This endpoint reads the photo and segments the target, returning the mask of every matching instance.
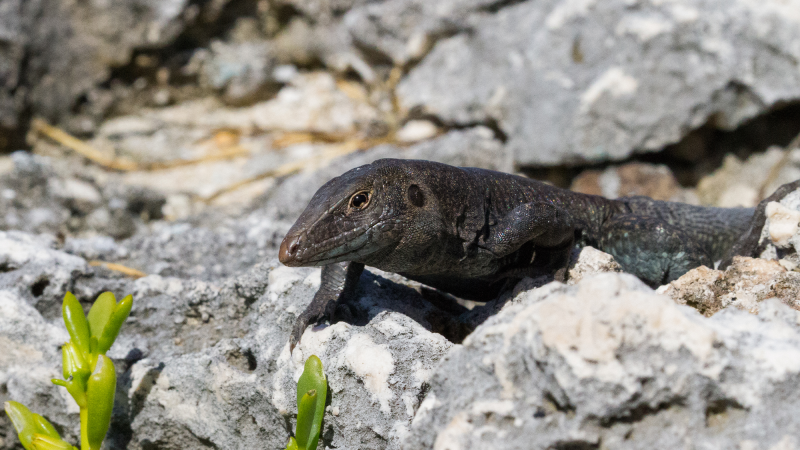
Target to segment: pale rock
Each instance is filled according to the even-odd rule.
[[[15,231],[0,231],[0,279],[0,288],[15,292],[33,306],[48,319],[60,316],[60,307],[64,294],[74,286],[75,278],[91,273],[89,267],[84,259],[55,250],[55,239],[47,235],[37,236]]]
[[[630,1],[561,0],[485,3],[474,1],[451,1],[420,5],[417,0],[404,0],[355,6],[345,16],[361,26],[356,33],[396,61],[404,61],[403,49],[388,38],[426,33],[432,37],[431,49],[397,86],[398,100],[404,111],[421,111],[449,124],[495,123],[508,138],[506,144],[516,164],[537,166],[626,159],[635,153],[658,151],[713,118],[718,127],[729,130],[800,95],[800,74],[792,61],[800,59],[800,19],[795,2],[735,0],[721,9],[718,3],[701,0],[674,2],[637,2],[632,9]],[[767,70],[754,70],[747,62],[757,57]],[[766,47],[782,49],[768,57]]]
[[[598,273],[611,272],[623,272],[622,268],[614,259],[611,255],[596,249],[594,247],[586,246],[577,251],[573,251],[567,273],[567,284],[572,285],[576,284],[587,277]]]
[[[731,309],[710,319],[655,293],[630,275],[609,273],[585,279],[581,283],[552,291],[549,296],[527,300],[534,292],[521,293],[519,299],[488,320],[445,358],[431,381],[431,388],[403,444],[404,449],[512,449],[580,447],[629,448],[633,449],[698,447],[731,448],[748,439],[759,443],[757,448],[769,448],[798,433],[800,422],[794,413],[800,403],[792,388],[800,379],[800,329],[797,312],[774,300],[767,300],[759,317]]]
[[[396,134],[396,139],[401,142],[415,142],[433,138],[437,134],[439,130],[432,122],[424,120],[411,120],[404,125]]]
[[[778,247],[786,247],[790,245],[790,240],[798,231],[800,223],[800,211],[790,209],[777,202],[771,202],[766,205],[766,214],[769,220],[768,229],[769,237],[774,245]]]
[[[676,280],[659,288],[658,292],[667,295],[680,304],[691,306],[704,315],[711,316],[725,308],[732,307],[753,313],[758,313],[761,302],[770,299],[778,299],[790,307],[800,310],[800,273],[789,271],[776,261],[736,256],[725,271],[715,270],[702,266],[691,270]]]
[[[757,153],[742,161],[734,155],[728,155],[724,158],[722,167],[699,181],[697,188],[697,194],[702,204],[723,207],[755,207],[759,200],[759,194],[767,196],[776,190],[781,185],[800,179],[800,150],[785,150],[773,145],[763,153]],[[775,167],[780,169],[777,173],[772,174]],[[791,152],[787,156],[786,151]]]

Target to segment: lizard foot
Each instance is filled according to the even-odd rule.
[[[309,325],[314,325],[322,322],[331,315],[327,312],[336,310],[336,301],[332,299],[328,299],[315,297],[307,307],[296,319],[289,339],[290,349],[291,353]]]

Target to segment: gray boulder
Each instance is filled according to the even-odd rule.
[[[405,110],[420,109],[451,124],[494,123],[508,136],[507,146],[521,165],[546,165],[622,159],[636,152],[655,151],[677,141],[688,131],[710,121],[717,127],[728,130],[784,101],[795,99],[800,95],[800,73],[795,62],[800,58],[800,19],[790,3],[737,1],[723,4],[713,1],[652,2],[551,0],[497,3],[490,13],[476,13],[468,30],[440,40],[400,83],[397,90],[400,103]],[[408,35],[407,28],[425,29],[424,22],[400,23],[385,34]],[[391,26],[388,3],[384,2],[387,15],[372,19]]]
[[[51,158],[32,154],[18,150],[9,157],[0,157],[10,163],[7,170],[0,170],[0,230],[19,230],[27,232],[69,235],[89,235],[93,237],[98,233],[116,238],[124,238],[133,235],[144,221],[163,218],[162,209],[166,201],[162,194],[147,188],[115,183],[102,176],[95,178],[84,173],[84,168],[71,166],[60,161],[54,164]]]
[[[763,301],[759,317],[730,308],[710,319],[655,293],[629,274],[601,274],[572,286],[555,285],[548,294],[522,293],[516,302],[488,320],[443,360],[431,382],[431,389],[416,414],[403,449],[429,449],[629,448],[634,449],[659,448],[795,448],[800,427],[797,415],[800,399],[796,386],[800,379],[800,329],[797,312],[774,300]]]
[[[260,277],[262,290],[245,321],[250,324],[246,333],[239,339],[225,339],[212,347],[178,356],[142,360],[133,366],[131,380],[131,413],[133,436],[129,448],[151,448],[157,446],[171,448],[282,448],[294,427],[296,408],[296,381],[308,356],[314,353],[321,358],[328,381],[331,400],[324,419],[323,443],[339,448],[397,449],[428,386],[427,382],[439,360],[453,345],[440,335],[426,330],[439,324],[443,313],[421,299],[418,293],[369,274],[363,279],[357,307],[364,311],[364,326],[343,323],[307,330],[293,354],[288,352],[288,335],[295,318],[303,309],[319,285],[318,270],[279,268],[270,269],[268,277]]]
[[[129,64],[133,50],[165,46],[198,17],[198,6],[189,7],[189,0],[130,0],[103,2],[77,2],[66,0],[7,0],[0,3],[0,114],[0,130],[14,129],[25,124],[20,122],[22,113],[39,115],[51,120],[61,119],[70,113],[77,100],[107,79],[112,69]],[[214,2],[214,7],[220,9],[228,0]],[[212,11],[202,11],[206,20]]]
[[[74,290],[76,280],[89,274],[92,271],[84,259],[55,250],[55,239],[46,235],[36,236],[16,231],[0,232],[0,288],[8,291],[23,299],[50,320],[60,316],[60,309],[64,294],[69,290]]]

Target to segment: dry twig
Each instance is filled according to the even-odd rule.
[[[119,264],[96,260],[91,260],[93,261],[89,261],[89,265],[95,267],[103,267],[109,270],[119,272],[125,275],[136,279],[141,278],[147,276],[147,274],[141,271]]]
[[[249,155],[249,150],[238,145],[238,138],[235,143],[225,145],[220,151],[194,159],[181,159],[163,162],[158,162],[139,164],[129,160],[118,159],[108,156],[103,152],[57,127],[48,124],[40,119],[33,119],[31,123],[32,131],[39,133],[86,158],[96,164],[108,169],[120,171],[148,171],[161,170],[219,160],[224,160]],[[228,141],[230,139],[223,139],[222,142]]]
[[[210,204],[223,195],[255,182],[269,178],[285,176],[299,171],[310,164],[315,163],[323,163],[338,157],[380,144],[385,143],[386,139],[374,140],[368,140],[354,139],[332,147],[322,152],[322,154],[312,157],[287,163],[275,169],[264,172],[225,187],[202,199],[203,203]]]

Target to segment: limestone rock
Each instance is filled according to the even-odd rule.
[[[399,287],[369,273],[363,278],[357,307],[363,311],[363,325],[336,324],[307,330],[291,357],[288,351],[288,334],[294,321],[319,285],[319,270],[279,268],[272,269],[257,291],[250,294],[253,300],[247,333],[236,339],[223,339],[216,345],[180,356],[141,360],[132,369],[131,399],[138,405],[132,418],[133,437],[130,448],[148,448],[153,445],[212,447],[228,449],[247,447],[280,447],[285,445],[296,413],[296,381],[308,356],[313,353],[321,357],[328,381],[332,404],[326,409],[322,442],[336,447],[388,449],[399,448],[437,362],[453,345],[441,336],[427,330],[438,313],[411,289]]]
[[[401,440],[406,436],[411,421],[439,361],[453,345],[440,335],[431,333],[403,314],[386,311],[375,316],[366,327],[353,327],[342,322],[317,331],[312,335],[307,333],[291,358],[284,351],[277,360],[279,369],[275,379],[272,403],[282,411],[296,412],[296,381],[302,372],[304,360],[312,353],[321,358],[327,374],[332,399],[326,417],[326,431],[331,437],[328,445],[339,448],[399,449]]]
[[[0,113],[0,128],[13,129],[21,125],[19,115],[26,110],[53,120],[61,118],[69,114],[77,99],[107,79],[112,68],[127,64],[135,48],[164,45],[176,37],[187,25],[187,17],[183,15],[189,0],[131,0],[107,2],[76,2],[65,0],[9,0],[0,5],[0,32],[4,44],[0,50]]]
[[[543,2],[497,2],[469,17],[468,27],[441,34],[433,48],[398,86],[399,101],[405,110],[421,109],[448,123],[459,124],[495,122],[508,137],[507,145],[515,157],[515,162],[522,165],[544,165],[623,159],[635,152],[656,151],[679,140],[687,130],[699,127],[713,117],[715,126],[728,130],[781,102],[800,96],[800,76],[794,62],[799,56],[800,28],[796,2],[771,1],[760,3],[740,0],[724,5],[703,0],[676,2],[636,2],[635,8],[626,0],[602,1],[551,0]],[[372,20],[390,24],[388,9],[416,3],[409,2],[385,2],[386,15]],[[436,8],[444,9],[460,2],[435,2]],[[412,22],[420,32],[425,32],[425,22]],[[394,29],[408,27],[400,20]],[[760,69],[746,62],[758,60]],[[414,34],[403,29],[395,35]]]
[[[279,86],[278,82],[273,76],[273,70],[277,67],[273,49],[268,41],[253,41],[237,43],[218,41],[213,41],[207,51],[197,51],[193,57],[203,59],[200,80],[200,84],[222,92],[222,98],[227,104],[236,105],[251,104],[268,97],[276,92]]]
[[[622,267],[614,260],[613,256],[589,246],[588,246],[572,253],[567,274],[567,284],[571,285],[579,283],[583,279],[598,273],[613,272],[623,272]]]
[[[786,196],[779,202],[771,202],[766,207],[767,221],[762,231],[761,242],[764,247],[762,257],[775,259],[780,258],[788,268],[793,269],[798,268],[798,255],[800,255],[800,230],[798,226],[800,222],[800,189]]]
[[[729,306],[753,313],[758,313],[761,302],[770,299],[776,299],[793,308],[800,310],[800,273],[789,271],[776,261],[743,257],[734,257],[733,262],[725,271],[715,270],[702,266],[691,270],[673,282],[659,288],[658,292],[667,295],[680,304],[691,306],[708,317]]]
[[[6,289],[24,299],[48,319],[59,317],[61,302],[66,291],[74,289],[76,279],[91,272],[84,259],[55,250],[55,240],[48,236],[36,236],[16,231],[0,232],[0,289]]]
[[[62,161],[55,162],[50,158],[19,151],[11,154],[12,169],[0,176],[0,229],[67,235],[88,235],[100,233],[117,238],[125,238],[135,233],[142,222],[161,218],[165,198],[150,188],[115,184],[103,175],[96,177],[87,176],[80,167],[72,167]]]
[[[585,170],[573,180],[570,190],[593,195],[601,195],[612,199],[622,197],[643,195],[657,200],[672,201],[694,204],[699,204],[698,200],[691,190],[682,188],[667,166],[642,163],[629,163],[618,166],[612,166],[602,171],[598,170]]]
[[[781,185],[800,179],[800,150],[785,150],[778,147],[771,147],[766,152],[753,155],[743,161],[733,155],[726,156],[721,167],[712,174],[701,179],[697,187],[697,192],[702,204],[724,207],[754,207],[760,199],[759,195],[766,197],[776,190]]]
[[[800,422],[794,413],[800,405],[800,397],[794,387],[800,379],[800,315],[775,300],[765,301],[758,317],[731,308],[711,319],[655,293],[629,274],[602,274],[573,286],[554,289],[544,297],[523,293],[520,299],[487,321],[443,360],[432,380],[430,390],[416,414],[403,449],[431,449],[628,448],[633,449],[698,447],[731,448],[744,447],[769,449],[777,445],[795,445]]]

